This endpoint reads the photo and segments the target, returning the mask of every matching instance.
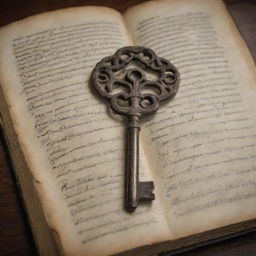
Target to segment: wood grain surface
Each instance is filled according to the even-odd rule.
[[[28,256],[37,255],[27,221],[22,206],[22,200],[19,196],[18,190],[8,157],[3,141],[2,135],[0,135],[0,255],[7,256]],[[99,5],[112,7],[122,12],[129,7],[145,1],[141,0],[132,0],[128,1],[120,0],[87,0],[40,0],[0,0],[0,26],[41,12],[74,6],[91,5]],[[252,256],[256,255],[256,232],[252,233],[200,248],[179,255],[183,256]],[[252,0],[225,0],[226,4],[240,31],[247,43],[256,61],[256,1]]]

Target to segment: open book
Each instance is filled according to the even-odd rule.
[[[149,2],[130,8],[123,16],[115,10],[103,7],[82,7],[56,11],[34,16],[1,28],[0,33],[0,91],[1,121],[21,188],[33,232],[41,255],[67,255],[102,256],[118,254],[123,255],[153,255],[162,251],[168,251],[242,231],[255,226],[256,208],[256,89],[255,66],[245,45],[221,1],[217,0],[163,0]],[[124,156],[125,126],[123,121],[108,116],[105,104],[92,94],[88,83],[93,66],[105,56],[111,55],[119,48],[128,45],[141,45],[152,48],[158,55],[171,61],[179,69],[181,77],[180,90],[174,99],[159,110],[157,114],[142,124],[140,147],[140,180],[154,180],[156,200],[149,204],[140,205],[132,215],[124,211]]]

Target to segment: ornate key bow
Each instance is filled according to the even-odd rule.
[[[127,136],[126,174],[126,210],[133,211],[137,206],[139,201],[150,201],[155,199],[153,192],[154,186],[152,181],[148,182],[139,182],[139,132],[140,130],[139,119],[144,115],[152,114],[158,110],[160,102],[174,97],[178,91],[179,85],[179,74],[176,68],[167,60],[158,56],[149,48],[138,46],[133,47],[129,46],[117,50],[115,54],[105,58],[96,64],[92,74],[93,86],[94,90],[102,97],[108,101],[109,106],[115,113],[126,116],[128,121]]]

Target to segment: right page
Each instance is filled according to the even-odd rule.
[[[156,190],[161,194],[163,207],[171,230],[177,238],[247,220],[256,218],[256,104],[256,90],[255,67],[248,51],[225,7],[221,1],[199,0],[165,0],[146,3],[130,9],[125,15],[125,19],[133,37],[135,44],[150,47],[160,56],[166,58],[174,64],[180,72],[181,78],[180,88],[175,99],[164,105],[150,121],[143,123],[142,134],[148,158],[153,170],[156,182]]]

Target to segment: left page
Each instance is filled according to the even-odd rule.
[[[1,85],[7,101],[18,138],[35,180],[35,185],[40,197],[49,226],[56,232],[63,255],[108,255],[165,240],[171,236],[157,200],[151,205],[142,205],[132,215],[125,212],[123,208],[124,152],[124,125],[106,115],[106,106],[93,96],[90,90],[88,81],[93,67],[102,58],[113,54],[118,48],[132,44],[126,31],[119,13],[111,9],[98,7],[86,7],[62,10],[35,16],[2,28],[0,32],[0,77]],[[142,152],[140,169],[145,179],[151,180],[149,167]]]

